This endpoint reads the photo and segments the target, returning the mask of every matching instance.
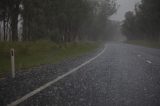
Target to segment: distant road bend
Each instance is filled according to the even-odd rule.
[[[68,71],[51,81],[47,87],[44,87],[47,83],[43,84],[44,89],[39,88],[40,92],[39,91],[18,103],[17,106],[160,106],[160,50],[158,49],[147,48],[143,47],[120,43],[107,43],[104,50],[97,55],[93,57],[87,61],[72,70]],[[9,99],[3,103],[3,106],[6,102],[12,106],[16,101],[14,100],[20,100],[24,96]],[[25,94],[31,93],[32,91]]]

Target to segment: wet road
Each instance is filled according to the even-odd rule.
[[[117,43],[111,43],[106,45],[105,52],[100,56],[90,63],[86,65],[77,71],[59,81],[37,94],[31,97],[18,105],[21,106],[160,106],[160,50],[125,44]]]

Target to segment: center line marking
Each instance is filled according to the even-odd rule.
[[[27,94],[19,99],[18,99],[15,101],[7,105],[8,106],[15,106],[21,103],[31,97],[45,89],[57,82],[65,77],[66,77],[74,72],[78,71],[79,69],[88,64],[100,56],[105,52],[106,48],[105,46],[104,48],[99,54],[87,61],[75,68],[64,74],[49,82],[45,84],[31,92]]]
[[[149,60],[146,60],[147,63],[151,64],[153,63]]]

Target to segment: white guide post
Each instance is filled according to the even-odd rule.
[[[11,68],[12,74],[12,78],[15,78],[15,53],[14,49],[11,49]]]

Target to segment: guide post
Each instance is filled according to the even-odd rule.
[[[14,49],[11,49],[11,68],[12,74],[12,78],[15,78],[15,53]]]

